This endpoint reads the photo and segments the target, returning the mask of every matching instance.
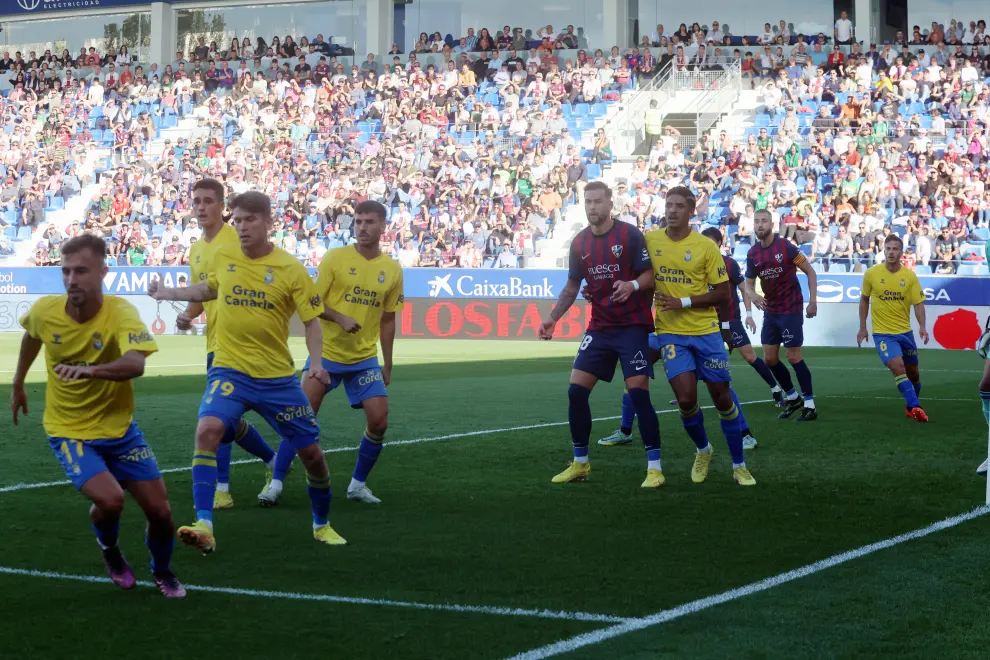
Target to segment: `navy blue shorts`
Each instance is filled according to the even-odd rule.
[[[722,324],[723,329],[728,329],[732,339],[732,344],[733,348],[739,348],[751,345],[751,341],[743,322],[740,319]]]
[[[617,361],[621,366],[624,379],[645,374],[652,378],[653,370],[649,343],[650,329],[645,326],[635,326],[623,328],[612,328],[603,330],[587,331],[582,341],[573,364],[574,369],[589,373],[601,380],[609,382],[613,379]]]
[[[775,346],[783,344],[786,348],[803,346],[803,325],[804,315],[800,313],[793,313],[789,314],[764,314],[761,335],[761,341],[763,345]]]

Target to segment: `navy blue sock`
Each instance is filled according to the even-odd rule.
[[[583,386],[576,384],[570,384],[568,391],[569,406],[568,411],[569,425],[575,459],[586,459],[588,455],[588,447],[591,433],[592,417],[589,402],[591,391]]]
[[[359,455],[353,473],[352,478],[356,481],[364,483],[379,457],[383,448],[383,438],[379,437],[374,437],[367,429],[361,440],[359,448]]]
[[[296,455],[296,451],[289,442],[282,440],[277,451],[275,461],[275,466],[273,470],[273,479],[283,481],[291,466]]]
[[[905,400],[907,409],[911,410],[920,406],[915,389],[906,375],[895,376],[895,383],[897,388],[904,398]]]
[[[307,491],[310,499],[314,525],[321,526],[328,524],[328,520],[331,501],[330,476],[318,480],[307,473],[306,477],[307,485]]]
[[[635,418],[636,409],[633,403],[628,390],[623,393],[622,401],[620,427],[620,431],[626,435],[630,435]]]
[[[232,442],[227,442],[226,436],[219,446],[216,453],[217,471],[217,482],[220,484],[229,484],[230,466],[232,458]]]
[[[212,522],[213,518],[213,504],[217,481],[217,463],[215,453],[197,449],[194,453],[192,468],[192,484],[194,507],[197,513],[197,520],[206,520]]]
[[[270,463],[272,459],[275,455],[275,451],[271,448],[261,435],[256,428],[245,420],[241,419],[240,424],[235,434],[234,440],[246,451],[260,459],[266,464]]]
[[[659,453],[661,441],[658,417],[651,401],[648,390],[644,388],[632,388],[628,390],[628,395],[636,411],[641,437],[648,456],[654,451],[657,458],[648,460],[659,460]]]
[[[93,529],[98,541],[102,548],[111,548],[117,545],[119,533],[119,519],[112,524],[103,529],[97,527],[95,523],[91,523]]]
[[[699,406],[695,404],[694,409],[687,411],[681,409],[680,412],[682,420],[682,424],[698,450],[702,450],[709,446],[709,442],[707,436],[704,424],[704,416]]]
[[[812,378],[811,373],[804,360],[792,364],[802,394],[805,401],[813,400]]]
[[[747,434],[750,430],[742,409],[740,401],[734,389],[730,385],[730,394],[737,408],[740,422],[740,429],[743,435]]]
[[[757,357],[751,365],[766,383],[769,387],[773,388],[777,386],[777,382],[772,371],[761,358]]]
[[[730,409],[726,411],[719,411],[720,419],[720,424],[728,446],[732,460],[734,465],[739,465],[745,462],[742,443],[742,437],[739,413],[739,409],[734,402]]]
[[[170,571],[170,562],[174,546],[174,536],[170,535],[166,541],[152,541],[146,533],[145,541],[151,555],[151,560],[150,564],[152,573],[161,573]]]
[[[793,381],[787,368],[783,363],[778,361],[777,363],[769,366],[769,368],[776,380],[776,381],[785,392],[789,393],[794,390]]]

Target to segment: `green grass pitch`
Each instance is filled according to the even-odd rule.
[[[987,431],[975,392],[983,364],[973,353],[922,351],[923,405],[933,421],[924,425],[904,418],[903,403],[873,350],[808,349],[821,418],[808,425],[777,419],[764,383],[737,355],[732,358],[737,390],[760,447],[746,456],[759,486],[749,490],[735,486],[716,415],[707,411],[708,429],[716,454],[708,483],[694,486],[688,478],[693,451],[661,379],[652,386],[663,432],[665,487],[653,492],[638,488],[646,467],[641,445],[591,449],[592,479],[584,484],[552,485],[549,479],[570,460],[566,392],[575,343],[407,340],[397,343],[392,385],[389,442],[368,483],[385,502],[376,508],[344,499],[364,416],[348,407],[342,391],[329,395],[319,418],[334,484],[333,525],[350,543],[341,549],[317,545],[311,537],[309,508],[301,472],[290,473],[281,505],[266,511],[255,504],[265,473],[257,461],[232,467],[233,510],[216,512],[217,552],[207,557],[177,546],[173,569],[191,589],[185,601],[168,601],[149,587],[126,593],[103,581],[102,563],[87,520],[85,500],[69,486],[16,487],[64,479],[43,435],[43,356],[29,382],[30,417],[0,433],[0,658],[172,658],[183,655],[241,658],[505,658],[713,596],[973,510],[984,502],[985,482],[974,473],[986,450]],[[756,593],[579,648],[569,658],[987,658],[990,641],[990,515],[948,528]],[[196,415],[204,384],[203,339],[166,336],[137,387],[136,419],[155,451],[166,478],[177,525],[192,521],[190,462]],[[141,579],[148,579],[141,513],[129,502],[122,526],[120,545]],[[621,390],[619,381],[598,386],[591,401],[595,418],[618,416]],[[3,396],[8,396],[19,336],[1,335]],[[617,419],[596,421],[592,442],[616,429]],[[277,442],[269,428],[252,415],[267,440]]]

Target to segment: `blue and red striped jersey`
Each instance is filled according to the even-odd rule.
[[[652,267],[644,236],[640,230],[626,222],[614,221],[613,227],[603,235],[595,235],[588,226],[576,235],[571,244],[568,276],[570,280],[587,282],[592,298],[592,312],[588,330],[597,330],[619,327],[646,326],[652,329],[654,325],[652,313],[652,291],[637,291],[622,304],[612,302],[613,282],[633,280]]]
[[[770,245],[765,247],[759,241],[748,251],[746,278],[751,279],[759,278],[767,306],[765,312],[772,314],[794,314],[803,312],[803,296],[797,276],[799,264],[806,262],[806,258],[795,245],[776,235]]]
[[[740,301],[738,288],[744,281],[744,277],[738,264],[735,260],[728,256],[723,255],[727,274],[729,279],[730,291],[730,296],[728,301],[725,305],[721,305],[717,307],[719,322],[722,323],[741,320]]]

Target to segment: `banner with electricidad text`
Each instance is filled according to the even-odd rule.
[[[412,268],[404,270],[404,293],[406,299],[476,299],[555,300],[567,279],[567,270],[495,269],[452,269]],[[923,275],[919,277],[929,305],[978,306],[990,305],[990,278],[980,277]],[[145,295],[151,279],[162,279],[166,286],[184,286],[188,281],[188,269],[169,267],[121,267],[110,269],[104,280],[104,292],[119,295]],[[64,291],[60,269],[39,267],[0,268],[0,295],[22,294],[37,295],[59,294]],[[859,303],[863,274],[822,273],[817,276],[818,301],[822,303]],[[799,276],[807,300],[808,296],[807,280],[803,274]]]

